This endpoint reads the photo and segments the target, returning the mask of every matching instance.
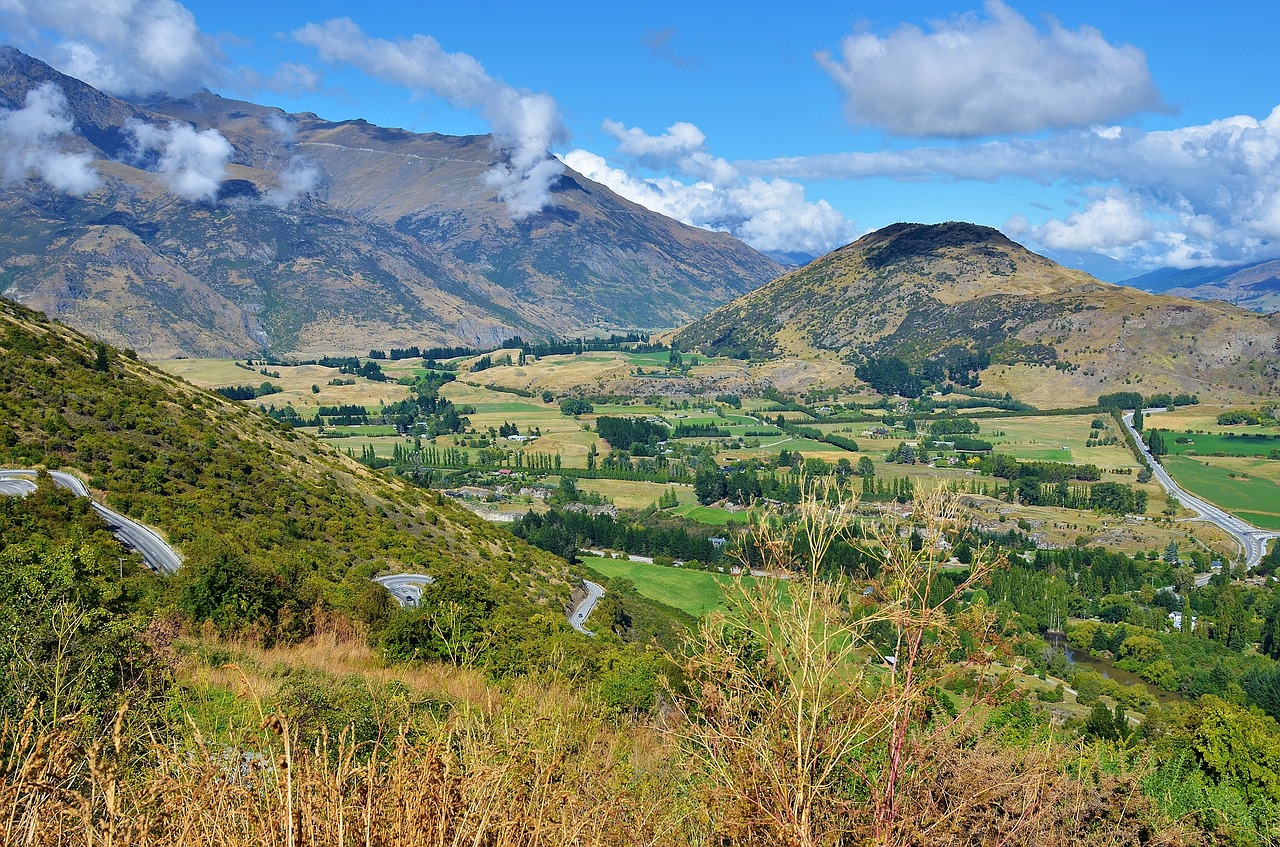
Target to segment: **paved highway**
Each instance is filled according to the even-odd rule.
[[[420,603],[423,586],[434,583],[434,579],[428,574],[394,574],[374,577],[373,581],[381,585],[389,591],[401,607],[415,607]],[[603,587],[595,583],[583,580],[589,594],[568,616],[569,621],[576,630],[588,635],[594,635],[583,627],[584,622],[605,592]]]
[[[1139,432],[1132,426],[1133,413],[1126,413],[1123,417],[1124,423],[1137,442],[1151,466],[1154,477],[1169,494],[1177,498],[1181,505],[1196,512],[1198,518],[1219,527],[1238,542],[1247,569],[1252,569],[1260,563],[1266,552],[1267,541],[1280,537],[1280,533],[1260,529],[1214,505],[1182,489],[1167,472],[1151,455]],[[1197,578],[1197,585],[1207,584],[1209,574]],[[1144,414],[1156,414],[1155,410]]]
[[[0,478],[0,494],[11,496],[24,497],[36,490],[36,484],[30,480],[17,478]]]
[[[387,589],[402,607],[407,606],[417,606],[420,601],[423,586],[435,582],[431,576],[423,574],[394,574],[372,578],[373,580]]]
[[[50,475],[56,485],[70,490],[78,496],[90,498],[92,508],[104,521],[116,537],[126,546],[138,552],[147,566],[160,573],[171,576],[182,563],[181,556],[152,530],[92,500],[87,486],[78,478],[65,472],[51,471]],[[38,475],[35,470],[0,470],[0,494],[23,496],[35,490],[34,480]]]
[[[78,496],[90,498],[92,507],[122,543],[139,553],[150,568],[165,575],[172,575],[182,563],[181,556],[152,530],[92,500],[88,488],[79,478],[65,472],[51,471],[50,475],[56,485],[70,490]],[[373,578],[390,592],[401,606],[417,606],[420,601],[423,586],[435,582],[431,576],[424,574],[394,574]],[[0,469],[0,495],[23,497],[35,491],[38,472],[33,470]],[[604,592],[603,586],[587,581],[588,595],[569,616],[570,623],[579,631],[589,635],[582,625]]]
[[[584,580],[584,584],[588,592],[587,597],[582,600],[569,618],[570,624],[578,631],[587,635],[595,635],[584,628],[585,622],[600,599],[605,593],[605,589],[600,585],[590,581]]]

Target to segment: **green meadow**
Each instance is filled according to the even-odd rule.
[[[1216,464],[1207,464],[1198,458],[1171,455],[1165,457],[1163,463],[1178,483],[1189,491],[1214,503],[1263,528],[1280,530],[1280,486],[1270,480],[1234,471]]]
[[[589,557],[583,559],[583,565],[601,575],[610,578],[624,578],[630,580],[641,595],[698,617],[718,607],[723,607],[723,586],[734,578],[728,575],[697,570],[660,566],[645,562]]]

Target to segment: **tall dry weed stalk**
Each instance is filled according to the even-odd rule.
[[[886,842],[901,816],[901,795],[907,779],[922,765],[929,743],[951,731],[990,691],[977,690],[968,707],[953,716],[941,708],[937,688],[945,675],[990,661],[996,640],[993,617],[980,606],[959,610],[957,600],[985,579],[1000,559],[979,548],[967,573],[957,584],[941,578],[942,552],[962,528],[956,498],[942,493],[921,496],[908,520],[886,519],[870,528],[863,544],[875,561],[874,574],[855,582],[843,573],[823,573],[823,562],[834,543],[854,540],[855,501],[825,482],[806,482],[800,505],[790,515],[767,509],[755,514],[740,553],[744,571],[769,574],[760,578],[740,577],[728,593],[730,610],[705,618],[687,669],[693,688],[676,731],[703,771],[719,829],[729,838],[802,845],[841,843],[867,837]],[[969,653],[960,657],[963,632]],[[924,543],[913,546],[911,529]]]

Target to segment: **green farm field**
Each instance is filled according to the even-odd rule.
[[[699,617],[717,608],[723,608],[723,586],[732,581],[733,577],[704,571],[660,566],[645,562],[591,557],[583,559],[583,565],[605,577],[630,579],[641,595]]]
[[[1163,463],[1177,482],[1188,490],[1222,507],[1263,528],[1280,530],[1280,485],[1277,481],[1230,469],[1223,464],[1198,457],[1176,456],[1166,456]]]
[[[748,514],[746,511],[732,512],[725,510],[694,504],[678,506],[671,510],[672,514],[685,517],[710,526],[725,526],[731,524],[746,523]]]
[[[1136,468],[1136,461],[1122,440],[1114,446],[1085,447],[1090,435],[1098,431],[1091,430],[1091,422],[1098,417],[1102,417],[1107,427],[1103,432],[1119,438],[1120,434],[1110,417],[1093,415],[1070,415],[1066,416],[1014,416],[979,420],[981,430],[977,437],[992,442],[996,451],[1019,459],[1095,465],[1104,470],[1120,468]]]
[[[1223,453],[1229,456],[1247,457],[1268,456],[1273,450],[1280,451],[1280,435],[1266,435],[1254,432],[1242,432],[1238,434],[1234,431],[1226,432],[1198,433],[1190,431],[1163,431],[1169,455],[1183,455],[1212,456],[1217,453]],[[1189,443],[1177,444],[1177,438],[1189,439]]]

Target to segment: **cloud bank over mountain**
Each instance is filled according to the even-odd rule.
[[[201,88],[350,104],[348,81],[357,77],[406,89],[406,105],[424,97],[485,122],[503,159],[476,180],[519,221],[552,207],[566,164],[646,207],[703,228],[730,232],[759,249],[821,253],[895,217],[939,219],[977,214],[1036,247],[1094,252],[1137,265],[1189,267],[1280,257],[1280,123],[1272,101],[1237,114],[1201,110],[1197,119],[1175,123],[1170,102],[1185,106],[1185,93],[1161,91],[1171,74],[1169,52],[1147,57],[1167,39],[1104,9],[1087,10],[1088,22],[1029,16],[1000,0],[961,14],[913,23],[906,8],[866,6],[858,13],[888,15],[888,23],[850,22],[843,12],[805,30],[807,40],[790,54],[808,111],[790,121],[760,122],[749,103],[727,117],[714,101],[670,106],[646,84],[618,87],[611,62],[544,75],[542,66],[571,64],[597,47],[579,42],[568,60],[562,44],[530,32],[516,56],[501,54],[502,79],[470,52],[446,49],[450,41],[493,50],[483,37],[459,39],[460,28],[411,34],[441,19],[371,9],[346,17],[308,21],[308,7],[254,42],[255,19],[239,18],[235,33],[209,33],[196,20],[197,0],[41,0],[0,0],[0,37],[105,91],[138,96],[164,92],[178,97]],[[3,136],[5,177],[34,173],[59,190],[82,194],[100,178],[68,141],[68,130],[28,131],[39,113],[56,122],[57,103],[10,104],[12,112],[26,112]],[[716,42],[683,20],[633,34],[646,73],[696,85],[716,78]],[[216,144],[162,129],[146,135],[151,164],[178,196],[206,199],[221,157]],[[278,160],[278,188],[263,194],[263,202],[286,205],[314,185],[314,170],[299,151],[285,151]],[[745,91],[762,82],[757,69],[735,66]],[[733,57],[777,69],[758,48]],[[556,91],[522,88],[521,69]],[[826,133],[818,144],[804,134],[815,125]],[[766,25],[745,20],[743,33]],[[660,102],[631,103],[637,94]],[[691,8],[691,21],[708,14]]]
[[[514,219],[520,220],[540,210],[550,202],[550,188],[563,171],[560,162],[549,154],[553,148],[569,139],[555,99],[546,94],[519,90],[490,76],[476,59],[464,53],[447,53],[436,39],[424,34],[394,41],[367,36],[350,18],[342,18],[298,28],[292,35],[299,42],[314,48],[324,62],[351,64],[371,76],[422,93],[435,94],[456,107],[477,110],[491,126],[496,144],[509,159],[486,174],[485,181],[507,205]]]
[[[60,146],[73,132],[73,122],[68,113],[65,95],[53,82],[47,82],[28,92],[23,108],[15,110],[0,110],[0,153],[3,157],[3,171],[6,181],[17,181],[36,176],[55,189],[74,195],[83,195],[97,188],[102,180],[91,165],[92,157],[89,153],[63,151]]]

